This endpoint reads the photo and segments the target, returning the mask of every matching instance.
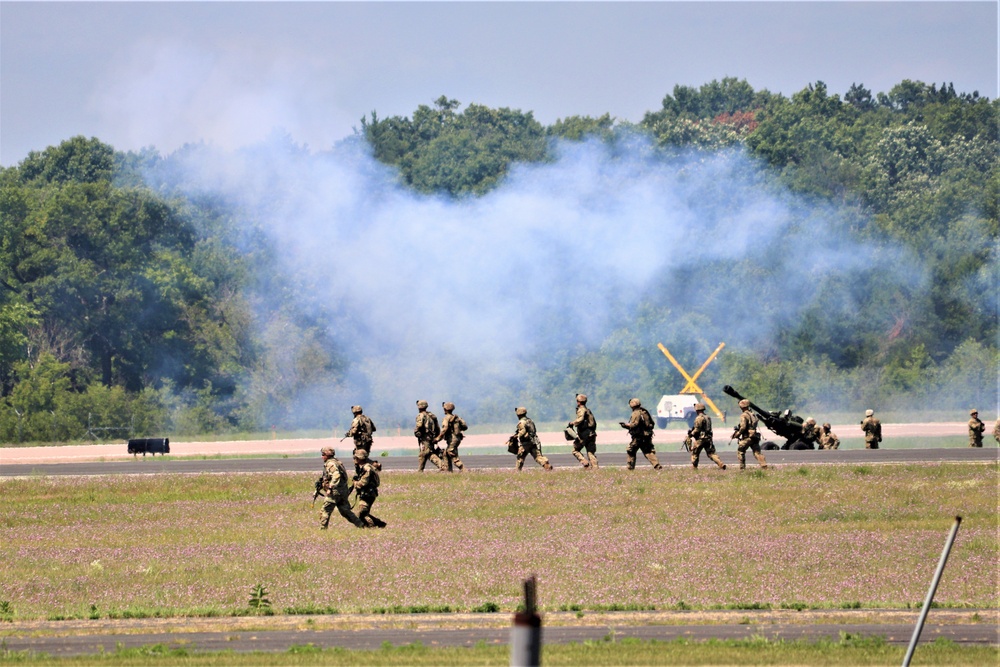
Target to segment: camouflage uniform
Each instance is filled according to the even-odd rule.
[[[324,472],[320,479],[320,489],[325,498],[321,523],[321,529],[327,529],[333,510],[337,509],[346,520],[358,527],[364,527],[365,523],[354,514],[348,501],[349,490],[346,470],[341,462],[334,457],[335,451],[331,448],[324,448],[321,452],[324,463]]]
[[[528,455],[532,456],[537,463],[547,470],[551,470],[553,467],[541,451],[541,444],[538,438],[534,422],[528,417],[525,408],[517,408],[516,413],[519,418],[515,434],[518,445],[516,457],[516,469],[520,472]]]
[[[368,527],[374,527],[383,528],[387,525],[385,521],[371,515],[371,508],[379,494],[378,489],[378,483],[380,464],[371,462],[367,454],[363,454],[361,449],[354,454],[354,461],[356,470],[353,480],[353,484],[357,497],[356,509],[358,518]]]
[[[648,411],[642,407],[638,399],[634,398],[629,401],[629,405],[633,410],[629,422],[619,422],[619,425],[629,431],[631,441],[626,450],[628,470],[634,470],[636,465],[636,452],[640,450],[655,469],[661,470],[663,465],[659,464],[652,440],[654,431],[654,422]]]
[[[345,433],[345,437],[352,437],[355,446],[355,450],[362,450],[369,454],[373,445],[373,434],[377,429],[370,418],[363,414],[362,406],[352,406],[352,412],[355,416],[348,431]]]
[[[458,454],[458,448],[464,436],[464,432],[467,428],[466,422],[453,413],[455,405],[450,402],[446,402],[441,405],[446,413],[441,425],[441,430],[434,443],[444,440],[446,444],[446,449],[444,453],[447,471],[452,472],[454,467],[461,471],[465,467]]]
[[[576,419],[566,425],[576,430],[577,437],[573,441],[574,455],[584,468],[598,469],[598,460],[596,456],[596,420],[592,412],[586,405],[587,397],[582,394],[577,394],[577,400]],[[586,449],[586,457],[581,451]]]
[[[839,449],[840,443],[839,438],[832,432],[830,423],[824,423],[821,428],[819,440],[820,445],[820,449],[829,450],[834,450]]]
[[[768,467],[760,446],[761,436],[758,430],[759,418],[749,408],[749,402],[744,399],[739,404],[742,410],[739,423],[734,430],[734,437],[738,437],[737,456],[740,471],[746,468],[746,452],[749,448],[763,470]]]
[[[418,471],[423,471],[428,459],[442,471],[447,469],[439,457],[434,442],[441,431],[437,417],[426,409],[428,404],[424,400],[417,401],[418,413],[416,420],[414,432],[419,444],[418,465]]]
[[[882,440],[881,427],[880,421],[874,417],[873,410],[867,410],[865,419],[861,423],[861,428],[865,435],[866,449],[875,449],[879,448],[879,444]]]
[[[810,417],[803,423],[802,432],[800,439],[807,445],[809,449],[816,449],[816,444],[820,439],[820,431],[814,418]]]
[[[726,466],[717,454],[715,447],[711,420],[705,413],[705,405],[701,403],[695,403],[696,417],[690,433],[691,443],[691,461],[694,468],[698,467],[701,453],[705,452],[706,456],[716,463],[719,468],[725,470]]]
[[[983,435],[986,429],[986,424],[979,419],[977,410],[971,410],[968,425],[970,447],[979,448],[983,448]]]
[[[999,446],[1000,444],[1000,417],[998,419],[993,430],[993,435]]]

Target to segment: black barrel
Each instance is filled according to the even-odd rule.
[[[169,438],[135,438],[128,440],[128,453],[135,455],[140,454],[146,455],[148,453],[154,455],[158,453],[163,454],[169,453]]]

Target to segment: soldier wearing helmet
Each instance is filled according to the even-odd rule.
[[[325,497],[321,522],[321,529],[327,529],[333,510],[337,509],[346,520],[358,527],[364,527],[365,523],[354,514],[347,499],[349,494],[348,480],[346,470],[341,462],[335,458],[335,450],[331,447],[326,447],[321,450],[324,466],[324,470],[316,484],[316,491]]]
[[[816,449],[816,444],[820,437],[820,433],[815,419],[809,416],[802,425],[802,431],[800,440],[804,443],[806,448],[811,449]]]
[[[573,454],[584,468],[598,469],[598,460],[596,454],[596,420],[592,412],[587,406],[587,395],[576,394],[576,419],[567,423],[567,427],[575,430],[576,436],[573,440]],[[582,451],[586,450],[586,456]]]
[[[355,474],[353,478],[353,484],[357,497],[356,509],[358,518],[368,527],[385,528],[386,522],[371,514],[371,508],[379,494],[381,463],[372,460],[364,449],[356,449],[353,455],[355,467]]]
[[[637,461],[636,452],[641,451],[656,471],[663,468],[659,463],[652,440],[654,432],[654,422],[649,412],[643,408],[638,398],[632,398],[629,402],[632,412],[629,422],[619,422],[620,426],[628,430],[631,440],[626,450],[628,470],[634,470]]]
[[[464,438],[464,432],[468,427],[465,421],[454,413],[455,405],[451,402],[445,402],[441,404],[445,414],[441,424],[441,430],[433,442],[437,443],[443,441],[447,444],[444,453],[444,458],[448,472],[453,472],[453,468],[457,468],[461,472],[465,467],[458,454],[458,448]]]
[[[998,418],[995,424],[993,431],[993,435],[999,446],[1000,444],[1000,418]]]
[[[428,459],[442,471],[447,470],[439,455],[440,451],[434,444],[441,431],[437,416],[427,410],[429,404],[424,400],[418,400],[416,404],[418,409],[415,426],[414,434],[418,441],[419,452],[418,457],[418,471],[422,473]]]
[[[715,450],[711,419],[705,413],[706,406],[699,402],[694,405],[696,416],[692,428],[687,432],[692,444],[690,449],[692,466],[697,470],[701,453],[704,452],[720,469],[725,470],[726,466],[721,460]]]
[[[373,422],[368,416],[363,414],[362,406],[356,405],[351,408],[354,417],[350,427],[344,437],[351,437],[354,441],[355,450],[362,450],[369,454],[373,445],[373,434],[377,429]]]
[[[820,440],[819,438],[820,449],[827,450],[832,450],[839,449],[840,443],[838,436],[832,432],[831,424],[829,422],[822,424],[820,431]]]
[[[868,409],[865,414],[865,418],[861,422],[861,428],[864,433],[865,443],[866,449],[879,449],[879,444],[882,440],[881,425],[880,421],[875,417],[873,409]]]
[[[741,410],[740,420],[734,429],[733,437],[737,439],[737,457],[740,471],[746,468],[746,450],[751,450],[762,470],[768,467],[760,446],[761,436],[758,430],[759,418],[750,408],[750,402],[744,398],[738,404]]]
[[[983,437],[986,427],[985,423],[979,419],[977,408],[970,410],[970,419],[968,423],[968,427],[970,447],[979,448],[983,447]]]
[[[546,470],[552,470],[553,467],[547,458],[542,454],[540,441],[537,436],[537,431],[534,422],[528,417],[526,407],[517,407],[514,412],[519,418],[515,433],[508,441],[510,444],[509,449],[516,444],[516,470],[522,471],[525,460],[529,455]]]

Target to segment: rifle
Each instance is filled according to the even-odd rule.
[[[315,500],[322,494],[323,478],[322,474],[319,479],[318,478],[314,485],[315,491],[311,505],[313,508],[315,505]]]

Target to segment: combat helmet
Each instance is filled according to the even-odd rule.
[[[363,411],[362,406],[358,405],[355,405],[351,407],[351,412],[356,415],[362,413]]]
[[[978,415],[978,410],[976,409],[971,409],[970,412],[970,416],[973,415]]]
[[[366,450],[362,449],[356,449],[353,454],[354,460],[361,462],[366,462],[368,459],[368,454]]]
[[[695,403],[694,408],[696,412],[701,412],[705,411],[706,407],[704,404],[699,402],[700,403]]]
[[[326,447],[321,450],[321,455],[327,457],[332,457],[336,454],[334,448],[330,447]]]
[[[872,409],[868,409],[865,413],[866,417],[870,417],[874,415],[874,411]]]
[[[415,403],[419,410],[420,409],[427,409],[428,407],[428,402],[425,400],[419,400]]]
[[[631,398],[628,403],[631,408],[636,408],[641,407],[641,403],[639,399],[637,398]]]
[[[527,411],[525,407],[520,406],[515,409],[515,414],[519,417],[523,417],[527,415]]]
[[[742,409],[748,409],[750,404],[750,403],[748,399],[743,399],[739,401],[738,406]]]
[[[454,403],[449,401],[450,402],[443,402],[442,404],[442,408],[447,412],[453,411],[455,409],[455,405]]]
[[[576,401],[580,403],[585,404],[587,403],[588,397],[584,394],[577,394],[576,397]]]

